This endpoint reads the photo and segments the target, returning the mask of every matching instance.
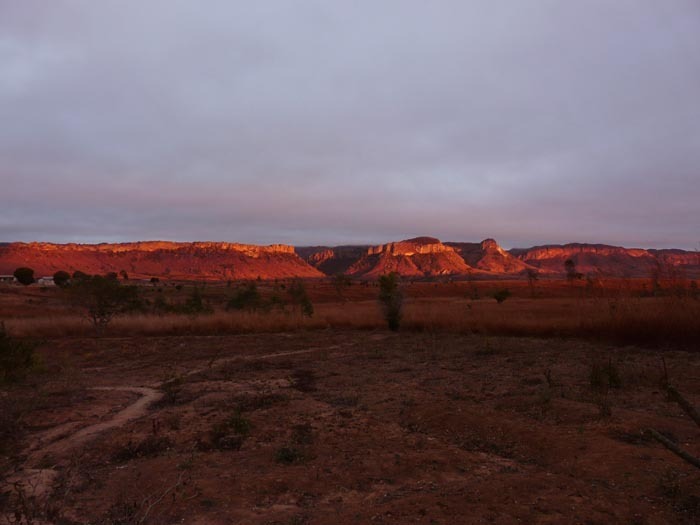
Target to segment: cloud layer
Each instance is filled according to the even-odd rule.
[[[695,248],[700,240],[700,54],[700,8],[694,0],[472,1],[301,2],[80,1],[0,2],[0,240],[105,241],[151,239],[313,243],[378,242],[426,233],[447,240],[477,240],[490,235],[511,246],[573,241],[605,242],[626,245]]]

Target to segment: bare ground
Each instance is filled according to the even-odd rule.
[[[0,504],[29,523],[325,524],[330,523],[696,523],[700,514],[700,473],[653,442],[642,430],[653,427],[700,454],[700,432],[659,388],[663,377],[660,353],[631,347],[618,348],[572,340],[329,331],[202,337],[63,339],[48,342],[41,351],[47,372],[4,394],[26,404],[21,413],[23,437],[6,452],[2,465],[6,476]],[[700,405],[700,354],[669,350],[664,353],[670,380],[695,403]],[[620,381],[594,374],[594,367],[613,367]]]

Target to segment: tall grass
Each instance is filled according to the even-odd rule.
[[[666,297],[660,298],[574,299],[514,299],[498,305],[494,300],[471,301],[464,299],[421,299],[405,303],[401,331],[437,331],[517,336],[598,338],[626,343],[670,344],[697,345],[700,340],[700,301],[687,298]],[[349,303],[323,303],[316,306],[316,314],[311,318],[303,317],[297,312],[218,312],[208,315],[193,316],[181,315],[140,315],[115,318],[107,327],[106,335],[118,336],[197,335],[292,331],[302,329],[385,329],[386,323],[376,301],[357,301]],[[53,316],[55,317],[11,319],[6,321],[7,331],[14,336],[58,337],[94,335],[94,329],[86,320],[75,316]]]

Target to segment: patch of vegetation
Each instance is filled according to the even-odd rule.
[[[294,279],[291,283],[288,289],[288,293],[291,299],[292,304],[299,309],[299,311],[302,317],[312,317],[314,313],[314,308],[306,289],[304,282],[300,279]]]
[[[380,286],[379,301],[383,307],[384,316],[390,330],[395,331],[399,330],[402,315],[403,295],[399,285],[399,274],[395,272],[390,273],[379,278],[379,288]]]
[[[246,437],[249,435],[251,427],[250,421],[242,415],[240,411],[236,410],[229,418],[213,426],[210,432],[211,445],[220,450],[240,450]]]
[[[284,402],[288,400],[287,396],[276,393],[266,393],[268,394],[252,395],[248,395],[237,397],[235,401],[237,409],[241,412],[248,412],[268,408],[278,403]]]
[[[0,323],[0,384],[16,382],[24,378],[36,365],[36,359],[34,355],[34,351],[37,343],[17,340],[8,335],[5,329],[4,323]]]
[[[493,297],[497,302],[499,304],[503,303],[506,300],[512,295],[509,289],[503,289],[496,291],[493,295]]]
[[[140,300],[137,287],[133,285],[121,285],[116,276],[112,277],[95,275],[91,276],[84,274],[80,275],[76,272],[70,285],[67,289],[73,304],[85,310],[86,315],[98,333],[102,332],[107,325],[116,315],[133,312],[141,312],[144,308],[143,302]]]
[[[279,463],[290,465],[291,464],[296,464],[304,462],[306,460],[306,456],[304,452],[299,448],[291,446],[283,446],[278,449],[275,454],[275,461]]]
[[[119,463],[124,463],[138,458],[147,457],[155,457],[162,454],[173,446],[173,442],[168,437],[164,436],[150,435],[137,444],[131,441],[126,445],[115,452],[112,456],[112,461]]]
[[[294,426],[292,431],[291,442],[296,445],[309,445],[313,443],[313,430],[312,426],[308,423],[302,423]]]
[[[24,267],[19,267],[14,271],[13,275],[20,284],[27,286],[35,282],[34,274],[34,270],[32,268]]]
[[[237,288],[226,304],[226,310],[237,310],[256,311],[263,307],[263,301],[255,282],[250,282]]]
[[[53,276],[54,284],[62,288],[68,285],[71,277],[69,273],[65,271],[60,270],[55,272]]]
[[[190,294],[183,305],[177,308],[178,313],[183,313],[189,315],[193,315],[208,314],[213,312],[213,308],[208,304],[204,302],[201,291],[199,287],[195,287]]]
[[[610,360],[606,364],[594,363],[591,367],[589,379],[590,384],[593,389],[598,390],[609,388],[614,388],[619,389],[623,385],[618,367]]]
[[[297,369],[292,373],[291,380],[291,387],[302,392],[312,392],[317,390],[316,386],[316,378],[314,373],[312,370],[304,369]]]
[[[348,276],[341,273],[336,273],[332,278],[332,284],[337,294],[339,299],[344,302],[346,301],[344,294],[344,289],[350,287],[352,284],[352,279]]]
[[[160,401],[156,405],[162,407],[162,406],[179,404],[182,401],[181,398],[182,389],[184,382],[183,376],[176,376],[163,382],[160,387],[164,394]]]

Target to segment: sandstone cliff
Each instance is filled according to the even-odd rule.
[[[651,250],[595,244],[571,243],[573,244],[536,246],[528,249],[513,249],[510,253],[529,265],[552,272],[563,273],[565,260],[571,259],[575,263],[577,271],[584,274],[593,273],[605,276],[628,277],[648,277],[652,270],[660,265],[665,268],[674,268],[690,277],[700,276],[700,257],[697,253],[680,250]]]
[[[322,273],[305,262],[297,256],[292,246],[281,245],[261,246],[232,243],[204,242],[181,243],[158,241],[115,244],[95,244],[8,243],[0,246],[0,274],[11,274],[18,266],[28,266],[34,269],[36,275],[50,275],[58,270],[73,271],[78,270],[88,273],[100,274],[125,271],[131,277],[141,278],[155,276],[177,279],[254,279],[258,277],[265,279],[295,277],[322,277]]]
[[[496,274],[522,274],[533,267],[517,258],[499,246],[497,242],[493,239],[486,239],[479,243],[468,243],[448,242],[447,245],[454,248],[464,259],[468,265],[479,270]]]
[[[346,273],[355,276],[373,278],[394,271],[404,276],[419,277],[426,277],[444,275],[462,275],[467,274],[472,270],[458,253],[453,248],[442,243],[437,239],[429,237],[417,237],[417,238],[370,247],[360,259],[349,267]]]

